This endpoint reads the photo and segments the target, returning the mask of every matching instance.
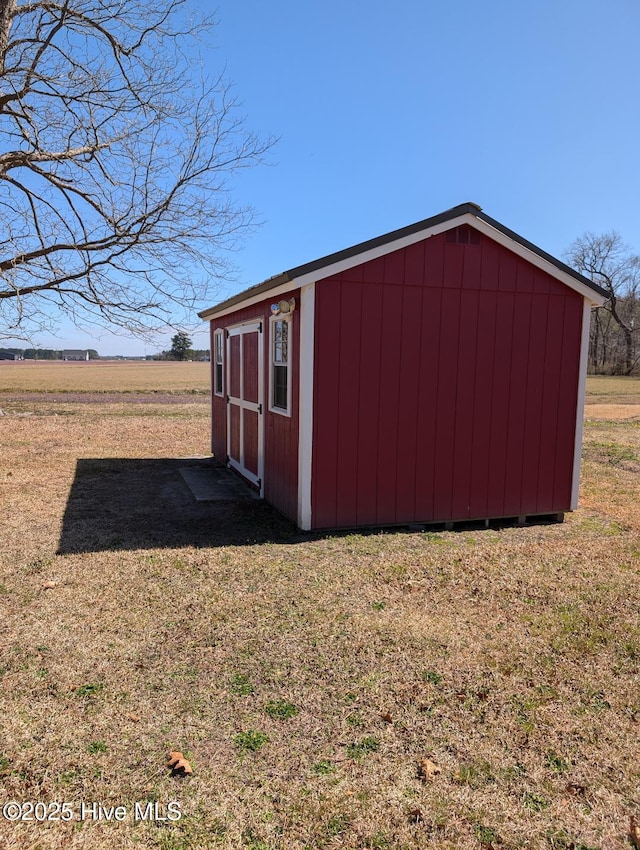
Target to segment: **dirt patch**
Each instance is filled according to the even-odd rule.
[[[585,405],[585,419],[594,420],[635,420],[640,422],[640,405],[637,400],[624,404],[594,404],[590,403]]]

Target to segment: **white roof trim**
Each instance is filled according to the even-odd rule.
[[[601,306],[606,299],[582,283],[574,277],[563,271],[543,257],[527,248],[484,221],[471,215],[465,216],[469,224],[495,241],[502,245],[578,293],[595,306]]]
[[[236,303],[206,319],[212,321],[269,299],[277,300],[281,296],[290,291],[335,275],[354,267],[373,260],[464,224],[468,224],[578,293],[594,306],[601,306],[606,299],[555,265],[471,213],[467,213],[415,232],[390,242],[385,243],[337,261],[292,279],[272,289],[255,294],[240,302]]]
[[[214,321],[264,301],[268,300],[276,302],[285,294],[291,292],[300,286],[296,279],[285,283],[277,287],[250,297],[210,316],[204,318],[204,321]]]
[[[292,279],[272,289],[258,293],[219,312],[209,318],[211,321],[266,300],[277,300],[277,296],[282,295],[292,290],[337,274],[359,265],[421,241],[431,236],[444,232],[465,222],[477,222],[473,216],[463,215],[390,242],[330,264],[306,274]]]
[[[295,279],[296,285],[301,286],[313,280],[318,281],[338,274],[356,266],[375,260],[390,253],[400,250],[465,223],[478,222],[473,216],[463,215],[406,236],[336,262],[301,276]]]

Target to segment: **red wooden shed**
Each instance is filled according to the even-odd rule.
[[[558,514],[574,509],[577,503],[590,309],[604,302],[604,290],[485,214],[476,204],[466,203],[433,217],[277,275],[199,314],[210,322],[212,361],[212,452],[258,489],[261,496],[303,529],[433,523]]]

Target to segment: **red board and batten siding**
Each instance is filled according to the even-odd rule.
[[[570,511],[584,298],[576,292],[483,234],[477,244],[451,244],[442,233],[317,282],[315,289],[314,406],[311,489],[312,528],[455,520]]]
[[[285,416],[269,411],[269,320],[271,315],[272,298],[211,320],[212,375],[215,380],[215,352],[214,337],[215,331],[243,323],[261,320],[263,325],[264,363],[264,396],[263,403],[264,437],[264,498],[292,521],[297,521],[299,392],[299,372],[297,365],[300,340],[299,317],[295,311],[292,318],[290,343],[292,354],[291,416]],[[227,461],[227,435],[226,388],[225,384],[225,396],[221,397],[212,392],[212,454],[223,463]],[[298,305],[300,298],[299,290],[293,290],[286,295],[286,299],[295,298]],[[257,459],[249,458],[247,463],[256,466]],[[245,387],[249,377],[245,375]]]

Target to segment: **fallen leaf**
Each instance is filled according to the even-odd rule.
[[[192,767],[188,761],[180,751],[170,751],[168,755],[168,760],[167,767],[171,769],[173,775],[189,775],[193,773]]]
[[[390,712],[385,712],[380,714],[380,716],[381,720],[387,723],[392,723],[393,721],[392,716]]]
[[[628,837],[630,842],[636,849],[636,850],[640,850],[640,831],[637,823],[635,818],[632,814],[630,817],[629,829],[629,833]]]
[[[47,581],[43,583],[42,588],[43,590],[47,590],[55,588],[57,586],[57,582],[51,581]]]
[[[565,791],[573,796],[584,796],[586,792],[585,786],[575,783],[568,783],[566,786]]]
[[[441,768],[436,763],[426,757],[418,763],[418,776],[425,781],[433,779],[437,775],[441,773]]]
[[[127,715],[129,719],[134,722],[138,722],[142,719],[139,715],[132,713],[131,713]]]
[[[410,822],[414,823],[418,823],[424,820],[424,816],[422,810],[418,808],[413,808],[408,813],[408,818]]]

